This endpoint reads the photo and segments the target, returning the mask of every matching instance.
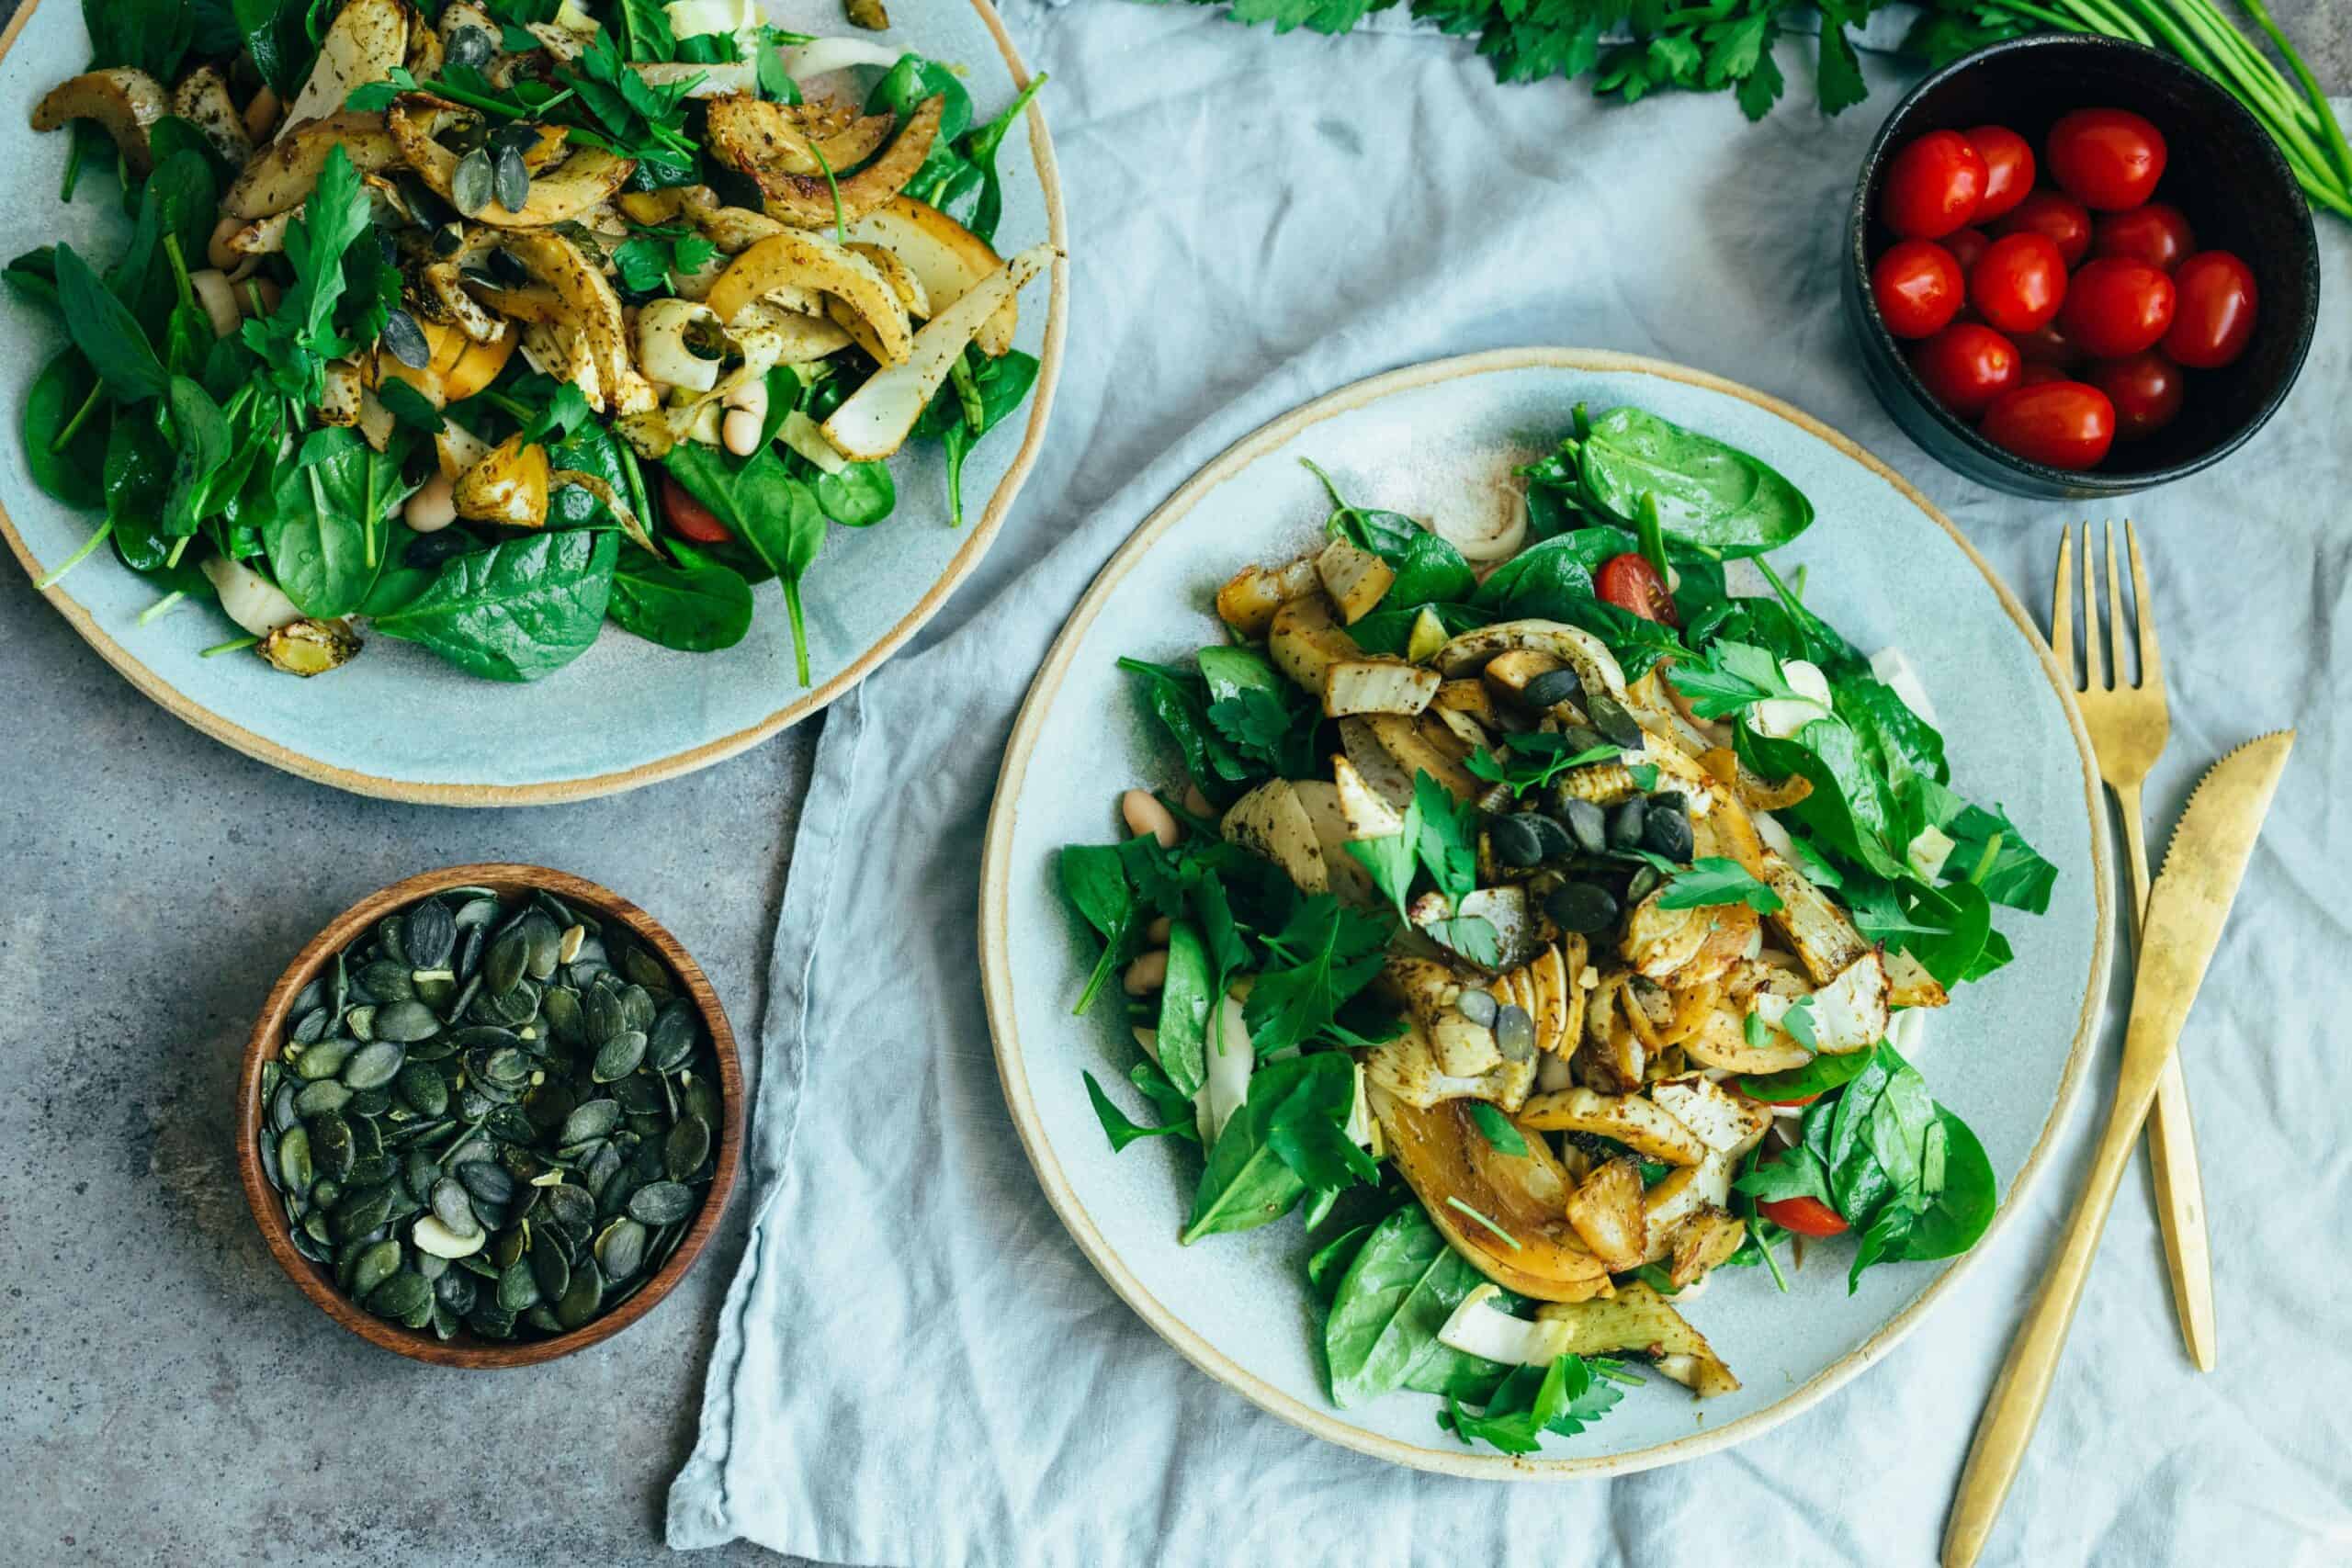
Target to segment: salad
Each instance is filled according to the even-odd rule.
[[[731,647],[748,633],[758,581],[778,581],[803,686],[811,682],[800,593],[831,528],[876,525],[899,506],[888,459],[912,441],[944,447],[947,494],[922,503],[960,525],[962,465],[974,445],[1025,402],[1039,367],[1012,345],[1021,288],[1053,261],[1048,245],[1000,258],[1000,144],[1039,83],[984,120],[948,66],[858,38],[816,39],[763,26],[753,0],[448,0],[429,15],[404,1],[86,0],[93,62],[39,102],[32,127],[73,138],[60,198],[88,197],[112,172],[130,236],[111,258],[57,243],[17,255],[4,275],[19,298],[57,316],[72,342],[33,380],[21,429],[30,475],[49,495],[99,516],[85,547],[41,581],[44,589],[103,545],[158,591],[144,622],[190,600],[210,600],[244,634],[207,652],[254,648],[279,671],[315,675],[355,656],[362,623],[491,680],[536,681],[579,657],[610,621],[661,646],[696,653]]]
[[[1868,1269],[1964,1252],[1996,1211],[1995,1174],[1978,1140],[1913,1066],[1926,1014],[2011,958],[1993,909],[2045,910],[2057,873],[1999,811],[1956,794],[1929,700],[1899,652],[1864,657],[1765,558],[1811,525],[1812,505],[1784,477],[1743,452],[1634,408],[1577,410],[1572,434],[1521,474],[1526,504],[1491,532],[1451,536],[1337,493],[1317,554],[1238,573],[1216,597],[1229,638],[1180,663],[1121,660],[1184,767],[1183,785],[1124,795],[1125,841],[1063,848],[1058,884],[1102,948],[1076,1011],[1123,1014],[1136,1047],[1123,1083],[1085,1082],[1114,1150],[1153,1137],[1199,1145],[1200,1171],[1183,1244],[1302,1215],[1330,1398],[1346,1407],[1404,1390],[1440,1396],[1445,1429],[1517,1454],[1600,1417],[1645,1367],[1706,1398],[1740,1386],[1684,1306],[1716,1268],[1750,1267],[1782,1288],[1807,1249],[1840,1256],[1850,1291]]]

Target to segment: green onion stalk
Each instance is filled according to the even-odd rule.
[[[2132,41],[2168,51],[2222,85],[2242,102],[2272,136],[2302,189],[2315,205],[2352,220],[2352,148],[2324,91],[2261,0],[2233,0],[2285,62],[2291,79],[2223,13],[2216,0],[1939,0],[1939,17],[1984,29],[1984,38],[2049,30],[2093,34]]]

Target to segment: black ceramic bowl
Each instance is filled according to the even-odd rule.
[[[2120,495],[2168,482],[2211,466],[2245,441],[2280,406],[2301,367],[2317,321],[2320,272],[2311,209],[2273,141],[2246,109],[2214,81],[2161,52],[2126,41],[2059,33],[2018,39],[1979,50],[1926,79],[1897,106],[1875,138],[1861,168],[1849,214],[1843,299],[1872,388],[1898,424],[1928,453],[1971,479],[2011,493],[2050,499]],[[2242,257],[2256,274],[2258,314],[2254,338],[2239,360],[2216,371],[2188,371],[2186,405],[2171,425],[2143,440],[2118,445],[2096,469],[2072,472],[2029,461],[2000,448],[1932,399],[1881,317],[1869,285],[1869,265],[1894,237],[1875,218],[1880,190],[1892,154],[1925,132],[2000,123],[2026,137],[2040,157],[2049,130],[2060,116],[2081,107],[2120,107],[2144,116],[2165,133],[2170,155],[2156,197],[2183,209],[2200,249],[2225,249]]]

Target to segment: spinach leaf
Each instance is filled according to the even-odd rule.
[[[209,487],[215,475],[231,457],[231,435],[228,419],[201,385],[185,376],[174,375],[167,385],[166,402],[173,430],[175,462],[161,524],[165,532],[181,538],[195,535],[202,516],[213,509]]]
[[[1082,1016],[1113,968],[1125,957],[1136,916],[1135,903],[1118,848],[1107,845],[1071,845],[1064,847],[1057,855],[1057,877],[1064,897],[1102,937],[1105,946],[1072,1012]]]
[[[1325,528],[1329,536],[1344,539],[1383,559],[1396,574],[1380,603],[1391,610],[1410,610],[1427,603],[1461,601],[1473,593],[1477,586],[1476,575],[1453,545],[1401,513],[1357,507],[1343,499],[1330,477],[1312,461],[1301,460],[1323,485],[1333,505]]]
[[[810,683],[808,648],[798,585],[824,543],[825,519],[812,491],[792,475],[771,440],[763,440],[752,456],[745,459],[694,443],[680,443],[664,460],[666,470],[756,555],[783,585],[794,638],[797,676],[803,686]],[[791,404],[789,389],[780,398],[772,384],[770,422],[777,424]]]
[[[1954,1112],[1935,1104],[1936,1129],[1940,1137],[1941,1185],[1912,1224],[1900,1253],[1904,1260],[1930,1260],[1957,1256],[1969,1250],[1983,1235],[1997,1207],[1996,1183],[1988,1157],[1972,1130]]]
[[[877,462],[852,463],[837,474],[821,473],[815,481],[815,494],[820,506],[830,520],[846,526],[865,527],[888,518],[895,505],[895,486],[888,466]]]
[[[119,403],[133,403],[163,396],[168,383],[167,374],[139,321],[70,245],[59,244],[55,253],[59,290],[70,336]]]
[[[41,490],[58,501],[80,508],[99,508],[106,499],[101,479],[107,442],[107,421],[97,415],[92,400],[98,389],[97,378],[79,352],[68,348],[51,358],[28,391],[21,426],[28,473]]]
[[[1209,961],[1199,933],[1187,919],[1171,921],[1165,980],[1161,988],[1157,1025],[1159,1065],[1177,1091],[1189,1097],[1201,1088],[1205,1078],[1208,1024],[1216,1003]],[[1153,842],[1148,838],[1135,841]]]
[[[1002,214],[1002,186],[997,165],[998,150],[1015,119],[1020,117],[1048,78],[1043,73],[1031,80],[1000,115],[967,134],[958,151],[978,173],[978,189],[972,213],[965,225],[969,231],[992,245]]]
[[[309,73],[317,44],[302,25],[307,7],[303,0],[230,0],[230,14],[259,73],[289,104],[297,97]]]
[[[1306,1267],[1310,1290],[1326,1309],[1331,1305],[1347,1271],[1378,1223],[1370,1220],[1345,1229],[1311,1253]]]
[[[672,61],[678,46],[665,9],[657,0],[619,0],[616,7],[624,39],[623,56],[631,62],[653,62]]]
[[[377,529],[413,488],[401,478],[399,446],[379,455],[346,430],[329,430],[311,436],[296,463],[275,471],[275,507],[261,530],[278,585],[306,615],[323,619],[356,614],[368,599],[383,561]]]
[[[152,419],[143,414],[118,416],[108,433],[102,474],[108,525],[118,556],[133,570],[149,574],[164,569],[176,541],[163,532],[159,523],[174,462],[172,451]]]
[[[695,653],[734,647],[747,634],[753,614],[752,592],[741,575],[674,538],[667,542],[677,561],[673,565],[633,549],[616,565],[608,614],[623,628],[661,646]]]
[[[1323,1051],[1268,1063],[1251,1075],[1246,1102],[1236,1111],[1216,1140],[1180,1242],[1187,1245],[1205,1235],[1255,1228],[1283,1216],[1311,1190],[1328,1190],[1377,1176],[1369,1156],[1347,1136],[1346,1126],[1354,1100],[1354,1067],[1345,1054]]]
[[[322,397],[325,363],[372,339],[382,321],[386,279],[396,291],[398,276],[384,265],[371,231],[369,197],[345,148],[330,149],[312,190],[286,232],[285,254],[296,276],[276,311],[244,321],[240,335],[264,365],[272,389],[305,408],[315,407]],[[337,306],[350,290],[362,323],[349,332],[337,322]],[[358,252],[348,270],[345,255]]]
[[[1081,1074],[1092,1107],[1114,1153],[1123,1151],[1131,1144],[1142,1138],[1169,1135],[1198,1141],[1199,1133],[1188,1108],[1185,1113],[1159,1124],[1141,1125],[1125,1115],[1107,1096],[1091,1071]]]
[[[1601,414],[1579,446],[1579,470],[1588,491],[1603,508],[1628,524],[1637,519],[1645,495],[1656,498],[1661,527],[1674,538],[1731,557],[1754,555],[1789,543],[1812,524],[1813,508],[1804,495],[1770,466],[1729,446],[1631,406],[1622,406]]]
[[[1950,774],[1941,734],[1907,706],[1893,688],[1872,677],[1833,682],[1832,694],[1836,713],[1854,729],[1877,769],[1900,792],[1912,776],[1923,776],[1941,784],[1949,780]]]
[[[580,656],[594,640],[607,607],[618,546],[616,533],[566,530],[512,540],[444,562],[432,585],[410,604],[375,622],[382,634],[419,643],[462,670],[494,680],[526,682],[543,678]]]
[[[1335,897],[1325,895],[1302,899],[1280,931],[1262,937],[1276,960],[1262,970],[1244,1007],[1247,1024],[1260,1058],[1309,1041],[1334,1021],[1340,1006],[1371,983],[1382,967],[1388,933],[1385,919],[1342,906]]]
[[[62,319],[62,310],[57,287],[55,249],[54,245],[44,245],[18,254],[0,273],[0,279],[21,299]]]
[[[175,81],[195,36],[196,17],[192,8],[177,0],[84,0],[83,16],[91,42],[93,69],[125,67],[141,71],[164,84]]]
[[[1480,584],[1472,603],[1501,620],[1526,618],[1566,619],[1566,606],[1572,601],[1594,601],[1593,573],[1609,558],[1638,548],[1634,535],[1615,527],[1593,526],[1546,538],[1503,563]]]
[[[1857,1053],[1843,1055],[1821,1055],[1802,1066],[1770,1074],[1743,1076],[1739,1081],[1740,1091],[1758,1100],[1786,1101],[1826,1093],[1849,1082],[1870,1066],[1871,1053]]]
[[[1477,1269],[1452,1248],[1418,1202],[1409,1200],[1364,1237],[1341,1278],[1324,1325],[1324,1348],[1334,1404],[1351,1408],[1400,1389],[1484,1399],[1504,1380],[1508,1368],[1445,1347],[1436,1336],[1463,1299],[1486,1280]]]
[[[1192,779],[1214,800],[1232,794],[1230,785],[1253,776],[1252,771],[1208,718],[1206,683],[1198,673],[1125,657],[1118,660],[1119,668],[1142,678],[1145,700],[1177,745]]]
[[[1938,796],[1933,821],[1954,840],[1954,848],[1946,863],[1946,874],[1967,879],[1994,902],[2036,914],[2045,913],[2058,876],[2057,868],[2035,851],[2013,823],[1998,811],[1969,804],[1946,793]]]
[[[1495,618],[1490,613],[1468,604],[1433,602],[1400,609],[1387,610],[1375,609],[1344,629],[1364,652],[1402,657],[1408,651],[1413,626],[1423,609],[1432,612],[1450,637],[1481,626]]]
[[[1837,851],[1881,876],[1900,879],[1911,874],[1905,858],[1910,835],[1902,831],[1903,815],[1887,784],[1863,756],[1860,742],[1851,728],[1834,717],[1811,721],[1792,739],[1764,738],[1742,723],[1735,730],[1735,750],[1760,776],[1777,780],[1801,773],[1814,786],[1811,794],[1782,813]]]
[[[926,159],[907,183],[906,193],[934,207],[943,208],[963,192],[978,186],[980,172],[956,145],[972,124],[973,108],[969,94],[953,70],[910,51],[876,84],[865,103],[868,114],[887,112],[903,119],[933,96],[944,96],[939,130]]]
[[[919,434],[939,436],[946,448],[951,525],[959,528],[964,521],[962,477],[965,461],[976,443],[1019,407],[1033,387],[1040,366],[1035,357],[1016,349],[992,359],[968,346],[951,372],[950,384],[936,395],[916,427]],[[967,406],[980,411],[977,425],[968,416]]]

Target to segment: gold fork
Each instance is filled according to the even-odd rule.
[[[2090,525],[2085,523],[2080,543],[2084,677],[2075,694],[2099,770],[2119,807],[2132,888],[2130,930],[2136,961],[2150,877],[2143,828],[2142,785],[2168,739],[2169,723],[2161,655],[2154,625],[2154,602],[2132,524],[2125,529],[2133,592],[2139,680],[2127,682],[2125,615],[2112,522],[2105,527],[2109,659],[2112,685],[2102,664]],[[2192,1118],[2177,1054],[2164,1070],[2148,1123],[2150,1160],[2175,1300],[2188,1353],[2199,1371],[2212,1371],[2216,1357],[2216,1330],[2210,1250]],[[2069,596],[2075,539],[2070,527],[2063,536],[2054,577],[2052,647],[2070,678],[2075,669],[2074,614]]]

